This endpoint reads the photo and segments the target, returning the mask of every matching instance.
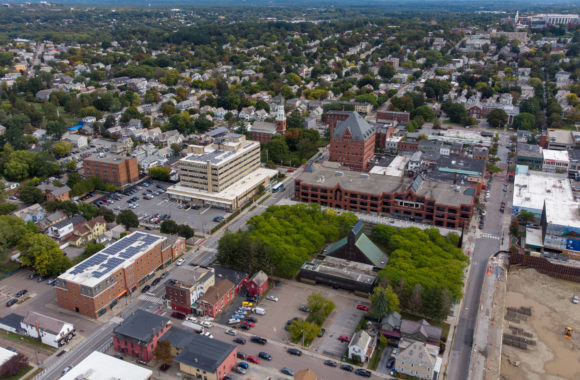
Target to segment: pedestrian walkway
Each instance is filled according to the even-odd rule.
[[[153,303],[160,304],[164,303],[163,302],[163,300],[159,297],[154,296],[146,294],[142,294],[140,295],[139,295],[138,299]]]
[[[481,237],[483,238],[487,238],[491,239],[500,240],[500,236],[494,234],[486,233],[481,233]]]

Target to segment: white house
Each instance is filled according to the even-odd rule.
[[[59,320],[33,311],[29,311],[21,322],[21,328],[26,331],[26,334],[31,337],[36,338],[40,336],[42,343],[54,347],[59,347],[70,341],[75,334],[73,324]]]
[[[349,352],[348,356],[351,360],[353,355],[358,356],[361,360],[361,362],[364,362],[370,358],[374,350],[375,346],[374,342],[374,338],[369,335],[365,330],[361,330],[355,334],[349,344]]]
[[[87,146],[88,144],[88,140],[86,136],[70,134],[68,134],[63,137],[63,141],[67,141],[72,144],[73,147],[78,148],[82,148]]]

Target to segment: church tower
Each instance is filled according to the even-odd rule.
[[[284,100],[282,97],[277,108],[275,123],[276,127],[276,130],[278,134],[284,135],[284,134],[286,130],[286,120],[284,106]]]

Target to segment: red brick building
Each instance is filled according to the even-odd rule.
[[[432,224],[436,226],[452,228],[459,228],[463,225],[468,225],[474,212],[476,188],[468,186],[460,186],[448,183],[425,180],[419,175],[414,179],[403,177],[370,174],[361,176],[360,172],[344,171],[338,175],[334,170],[314,165],[311,172],[304,172],[295,179],[295,198],[300,201],[310,203],[317,203],[323,206],[358,212],[362,212],[379,215],[392,215],[405,219]]]
[[[367,171],[369,162],[374,155],[376,140],[375,131],[358,113],[352,112],[346,120],[338,123],[331,136],[330,149],[330,161],[338,162],[352,170],[359,171]]]
[[[388,121],[396,121],[402,123],[406,123],[410,121],[410,113],[408,112],[399,112],[393,111],[383,110],[381,111],[377,111],[376,120],[377,123]]]
[[[326,113],[326,124],[328,124],[330,129],[330,136],[332,136],[334,129],[336,126],[338,122],[346,120],[350,115],[353,112],[347,111],[330,111]]]
[[[45,199],[48,201],[66,201],[70,200],[69,194],[71,189],[65,185],[59,187],[52,184],[42,184],[37,186],[37,188],[45,192]]]
[[[154,358],[154,351],[160,338],[172,327],[170,319],[138,309],[113,330],[113,344],[115,351],[131,356],[146,362]]]
[[[165,291],[166,299],[171,302],[171,309],[188,314],[194,313],[194,307],[197,300],[205,294],[211,287],[215,285],[215,278],[214,269],[197,266],[184,265],[174,269],[169,275]]]
[[[136,158],[116,155],[112,155],[101,157],[94,155],[83,160],[84,174],[85,177],[96,177],[101,178],[104,182],[119,186],[123,186],[137,181],[139,177],[138,163]]]
[[[398,150],[401,151],[410,151],[415,152],[419,150],[419,142],[417,141],[404,141],[402,140],[398,142]]]
[[[141,286],[158,270],[164,268],[185,251],[185,242],[184,238],[164,237],[140,231],[136,231],[102,250],[63,273],[56,280],[55,288],[58,305],[63,308],[96,319],[116,306],[121,298],[137,290]]]
[[[205,316],[216,317],[232,300],[235,296],[235,285],[230,281],[226,279],[222,279],[213,286],[208,289],[204,296],[199,299],[198,303],[200,308]]]
[[[247,294],[253,296],[260,296],[266,292],[268,288],[268,276],[264,272],[260,270],[247,282],[246,287]]]

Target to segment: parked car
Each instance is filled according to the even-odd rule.
[[[240,374],[244,374],[248,371],[244,368],[239,366],[235,366],[237,367],[234,367],[233,371],[234,371]]]
[[[161,278],[166,278],[168,276],[168,272],[164,272],[163,274],[162,272]]]
[[[114,355],[112,356],[120,360],[124,360],[124,357],[120,355]]]
[[[253,317],[249,316],[251,317],[246,317],[246,321],[256,323],[257,321],[258,320],[254,317]]]
[[[161,278],[157,278],[153,280],[151,285],[154,286],[156,286],[161,280]]]
[[[579,303],[579,299],[577,295],[574,295],[572,299],[572,303],[577,304]]]
[[[236,365],[239,367],[246,369],[250,368],[249,367],[248,363],[244,362],[240,362]]]
[[[294,371],[286,367],[285,367],[281,369],[281,373],[285,374],[289,376],[294,376]]]
[[[222,216],[218,216],[214,218],[213,221],[217,223],[221,223],[224,219]]]
[[[171,317],[181,320],[184,320],[186,318],[185,314],[178,312],[173,312],[171,315]]]
[[[229,335],[236,336],[237,334],[238,333],[234,330],[232,329],[228,329],[224,332]]]
[[[356,308],[359,310],[366,311],[370,310],[369,309],[368,306],[362,304],[358,304]]]
[[[350,365],[346,364],[342,364],[340,367],[340,369],[345,370],[343,371],[351,372],[353,371],[353,367]]]
[[[239,359],[246,360],[247,356],[247,354],[243,352],[238,351],[237,354],[237,358]]]
[[[258,356],[260,357],[258,358],[261,358],[265,360],[270,361],[272,360],[272,356],[269,354],[265,352],[259,352]]]
[[[299,310],[305,312],[309,312],[309,307],[306,305],[301,305],[299,308]]]
[[[181,258],[177,260],[176,263],[177,266],[180,266],[186,261],[182,258]]]
[[[342,342],[347,342],[347,343],[351,341],[350,337],[342,335],[338,337],[338,340]]]
[[[241,328],[239,329],[245,330],[249,330],[251,327],[245,324],[243,324],[239,326]]]
[[[267,343],[267,339],[257,336],[252,336],[250,340],[254,343],[261,344],[261,345],[265,345]]]
[[[233,342],[239,344],[246,344],[246,339],[241,337],[237,337],[233,339]]]
[[[356,374],[363,377],[371,377],[371,372],[367,370],[362,368],[358,368],[355,372],[355,374]]]
[[[62,375],[64,375],[69,372],[72,368],[72,366],[69,366],[65,367],[62,371]]]
[[[302,355],[302,351],[298,350],[300,349],[292,348],[288,348],[287,351],[289,354],[297,356],[301,356]]]
[[[332,360],[327,360],[323,363],[326,365],[332,367],[337,367],[337,362],[336,362]]]
[[[392,368],[396,361],[397,360],[393,357],[390,357],[387,362],[386,364],[386,368],[390,369],[391,368]]]
[[[6,305],[8,307],[10,307],[18,302],[18,300],[16,299],[12,299],[8,301],[7,300]]]
[[[142,293],[144,293],[150,290],[151,286],[149,285],[145,285],[141,290]]]
[[[16,293],[16,297],[19,298],[26,294],[28,291],[25,289],[23,289],[21,290]]]
[[[325,331],[325,328],[321,328],[320,333],[319,331],[318,337],[323,337],[325,333],[326,329]]]
[[[278,297],[272,296],[270,296],[270,295],[266,297],[266,299],[272,301],[276,302],[280,299]]]
[[[260,359],[253,356],[248,356],[247,360],[252,363],[257,364],[259,364],[260,360]]]

